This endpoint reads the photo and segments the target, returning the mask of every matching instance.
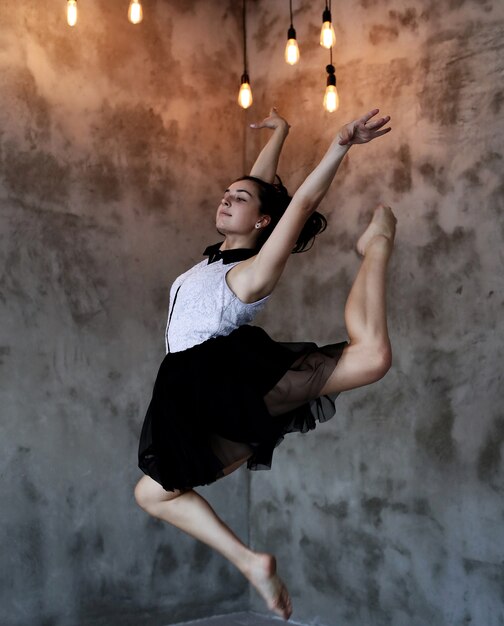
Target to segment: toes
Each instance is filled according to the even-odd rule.
[[[279,609],[281,615],[284,619],[288,619],[292,613],[292,609],[290,597],[287,590],[284,588],[281,593],[278,599],[277,605],[277,609]]]
[[[289,598],[287,598],[285,603],[284,606],[284,617],[287,619],[291,616],[292,612],[292,606]]]

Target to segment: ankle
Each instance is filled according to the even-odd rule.
[[[235,563],[236,566],[245,577],[250,578],[251,574],[257,565],[258,560],[257,557],[257,553],[244,546],[242,551]]]
[[[270,571],[275,568],[274,556],[268,554],[250,551],[249,549],[248,553],[243,561],[242,567],[239,567],[240,571],[249,579],[257,575],[258,572],[271,574]]]

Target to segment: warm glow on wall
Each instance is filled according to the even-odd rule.
[[[74,27],[77,22],[77,4],[76,0],[68,0],[67,5],[67,21],[68,25]]]
[[[323,100],[324,109],[329,112],[335,112],[339,106],[339,96],[336,86],[335,68],[332,63],[332,48],[336,41],[331,14],[331,0],[325,0],[325,9],[322,16],[323,22],[320,39],[320,44],[330,50],[330,64],[326,69],[328,73],[326,87]],[[253,105],[253,99],[248,70],[247,53],[246,0],[242,0],[243,34],[243,69],[238,97],[238,103],[243,109],[247,109]],[[287,40],[284,57],[287,64],[294,65],[300,61],[300,53],[293,21],[292,0],[289,0],[290,24],[287,33]],[[128,18],[131,23],[138,24],[143,21],[143,8],[140,0],[129,0]],[[78,15],[77,0],[67,0],[67,21],[70,27],[76,26]]]
[[[128,18],[131,23],[137,24],[141,22],[143,18],[143,11],[142,6],[139,0],[131,0],[129,7],[128,14]]]

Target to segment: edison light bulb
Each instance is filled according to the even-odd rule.
[[[325,110],[331,113],[336,111],[339,106],[339,96],[335,85],[327,85],[324,97],[323,104]]]
[[[143,11],[141,3],[137,0],[131,0],[129,7],[128,14],[128,18],[131,23],[136,24],[140,23],[143,18]]]
[[[245,109],[249,108],[252,104],[253,101],[251,88],[248,82],[248,76],[246,81],[242,80],[238,97],[238,102],[241,107]]]
[[[300,56],[298,44],[296,39],[289,39],[286,46],[285,51],[285,60],[288,64],[292,65],[296,64],[299,60]]]
[[[331,21],[325,21],[322,27],[320,37],[320,45],[328,49],[334,46],[336,42],[336,38],[334,29]]]
[[[291,26],[288,31],[288,39],[285,50],[285,60],[288,64],[292,65],[296,64],[299,60],[300,56],[298,44],[296,38],[296,33],[295,29]]]
[[[332,48],[336,42],[336,38],[334,30],[332,23],[332,19],[331,12],[328,7],[326,2],[326,8],[323,13],[322,18],[323,23],[320,36],[320,45],[328,49]]]
[[[67,21],[68,25],[74,27],[77,21],[77,4],[76,0],[68,0],[67,5]]]

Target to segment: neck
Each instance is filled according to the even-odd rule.
[[[248,236],[242,235],[226,235],[223,243],[220,248],[223,252],[224,250],[239,249],[254,249],[256,246],[256,238],[249,235]]]

